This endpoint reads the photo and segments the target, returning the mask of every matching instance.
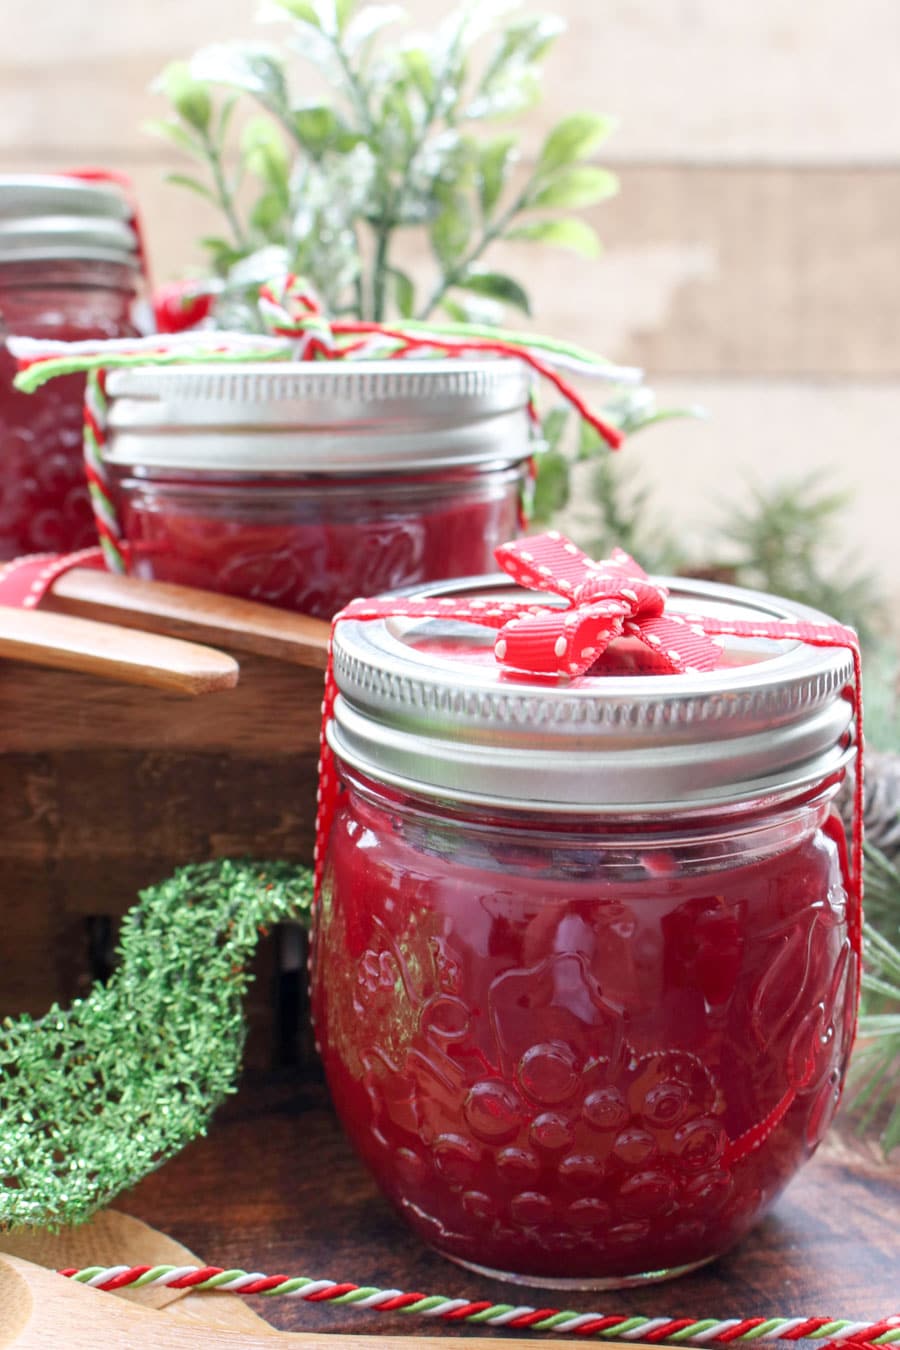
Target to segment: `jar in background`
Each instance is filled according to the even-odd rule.
[[[327,618],[355,596],[483,571],[493,566],[493,548],[518,533],[521,498],[530,450],[527,371],[516,361],[482,359],[252,364],[129,369],[111,372],[107,385],[110,401],[106,458],[134,575],[220,591]]]
[[[97,541],[82,462],[84,375],[60,377],[30,396],[12,388],[16,365],[5,344],[10,335],[67,341],[133,336],[132,313],[140,268],[136,234],[129,223],[130,205],[116,187],[62,176],[4,175],[0,177],[0,560],[31,552],[67,552]]]
[[[334,636],[338,696],[329,734],[342,784],[326,860],[314,948],[313,1009],[329,1087],[343,1126],[386,1195],[418,1234],[448,1257],[491,1276],[556,1287],[612,1287],[678,1275],[723,1253],[756,1222],[819,1143],[836,1107],[852,1042],[859,976],[843,835],[831,803],[851,756],[850,654],[765,639],[726,639],[719,669],[690,675],[590,674],[565,682],[501,670],[492,656],[495,632],[465,623],[398,619],[344,620]],[[792,603],[732,588],[676,581],[666,611],[752,620],[822,618]],[[418,593],[509,596],[513,588],[485,579]]]

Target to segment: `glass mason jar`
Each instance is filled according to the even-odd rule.
[[[520,362],[482,359],[256,364],[131,369],[112,372],[106,386],[111,397],[106,454],[133,574],[242,596],[321,617],[329,617],[353,597],[432,580],[470,575],[493,566],[493,548],[517,533],[529,453],[528,375]]]
[[[82,461],[83,375],[68,375],[55,380],[31,396],[19,392],[11,385],[17,368],[5,344],[10,335],[70,341],[131,336],[136,332],[131,319],[139,268],[136,236],[128,221],[130,206],[116,188],[59,176],[0,176],[0,560],[31,552],[67,552],[97,542]]]
[[[496,632],[454,621],[344,620],[335,635],[336,706],[329,733],[342,785],[326,858],[313,956],[313,1011],[328,1083],[342,1124],[384,1193],[419,1235],[448,1257],[490,1276],[555,1287],[610,1287],[675,1276],[723,1253],[757,1221],[821,1140],[837,1105],[854,1031],[858,972],[844,838],[831,802],[853,752],[850,654],[782,641],[725,639],[720,669],[691,675],[587,674],[568,683],[501,670],[491,654]],[[793,619],[812,612],[772,597],[680,579],[672,583],[668,612]],[[511,588],[481,579],[466,594],[511,594]]]

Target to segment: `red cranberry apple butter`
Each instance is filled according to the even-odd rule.
[[[324,869],[314,953],[314,1011],[328,1082],[342,1123],[384,1192],[420,1236],[452,1259],[492,1274],[531,1283],[601,1287],[672,1276],[725,1252],[762,1215],[821,1140],[838,1101],[854,1028],[858,973],[846,854],[830,803],[848,760],[850,653],[759,637],[722,639],[716,669],[673,675],[645,674],[627,638],[612,644],[602,665],[568,681],[501,669],[493,655],[494,632],[460,619],[350,618],[336,628],[334,670],[339,693],[328,732],[341,784]],[[666,614],[760,621],[809,619],[810,612],[775,598],[710,584],[672,582]],[[523,593],[500,581],[484,580],[424,592],[497,601]]]
[[[71,374],[53,381],[35,394],[27,395],[12,388],[17,367],[5,344],[10,334],[65,341],[133,336],[131,315],[139,266],[136,237],[127,219],[130,209],[122,194],[113,187],[64,176],[0,176],[0,560],[31,552],[67,552],[96,542],[82,458],[84,376]]]
[[[354,596],[484,571],[492,565],[493,549],[516,532],[529,454],[528,375],[517,361],[483,359],[390,362],[249,364],[118,371],[111,374],[108,459],[134,574],[230,593],[322,617],[330,616]]]

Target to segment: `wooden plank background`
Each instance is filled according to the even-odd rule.
[[[623,194],[592,213],[607,250],[596,264],[546,250],[496,256],[528,270],[541,329],[566,333],[619,359],[641,363],[663,396],[704,402],[712,421],[661,429],[635,443],[632,454],[653,482],[659,510],[680,516],[694,539],[716,518],[717,503],[739,493],[748,473],[760,481],[809,468],[854,490],[845,553],[879,572],[887,592],[900,599],[896,450],[900,415],[900,119],[897,96],[900,9],[895,0],[792,0],[733,5],[711,0],[555,0],[570,27],[550,60],[547,99],[530,119],[529,152],[555,117],[582,107],[618,113],[622,125],[603,158],[622,173]],[[7,3],[0,63],[0,170],[46,170],[95,161],[132,172],[144,207],[155,274],[164,279],[196,260],[193,242],[209,223],[199,200],[161,183],[178,155],[140,130],[142,121],[163,111],[148,83],[166,62],[213,40],[271,35],[253,22],[257,0],[94,0],[90,6],[45,0],[41,7]],[[409,0],[415,23],[430,26],[448,9],[446,0]]]

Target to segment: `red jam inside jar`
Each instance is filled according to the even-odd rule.
[[[326,619],[356,596],[491,570],[494,548],[517,533],[525,469],[518,465],[511,467],[445,469],[422,475],[398,474],[376,478],[244,478],[227,480],[156,474],[137,477],[114,470],[122,529],[131,546],[134,575],[235,595]]]
[[[830,800],[844,769],[825,745],[851,717],[842,695],[844,653],[775,652],[782,687],[759,695],[774,712],[769,729],[753,699],[730,729],[719,711],[705,730],[681,731],[687,747],[671,749],[651,716],[607,716],[592,746],[584,697],[580,717],[562,710],[566,691],[538,688],[522,720],[508,700],[529,699],[528,687],[492,673],[473,648],[460,682],[480,691],[464,731],[465,694],[445,702],[434,690],[454,662],[448,645],[366,633],[360,623],[336,666],[341,695],[332,728],[342,786],[328,850],[315,938],[313,1008],[326,1074],[340,1120],[383,1192],[420,1236],[450,1258],[494,1276],[560,1287],[605,1287],[673,1276],[725,1252],[762,1215],[821,1140],[837,1105],[853,1037],[859,975],[850,929],[846,849]],[[696,735],[737,739],[709,762],[754,774],[759,790],[710,790],[704,803],[638,809],[634,800],[561,810],[566,761],[610,747],[595,763],[602,789],[621,779],[626,797],[680,780]],[[830,671],[826,731],[815,762],[789,770],[794,789],[761,788],[757,755],[771,735],[774,756],[794,756],[783,690],[821,660]],[[656,676],[575,680],[578,693],[624,706],[637,707]],[[522,800],[492,805],[486,777],[492,741]],[[376,672],[382,666],[432,689],[431,696],[409,693],[399,716]],[[720,685],[745,689],[771,662],[737,652]],[[638,748],[608,728],[623,725],[647,732]],[[427,708],[437,730],[417,722],[418,745],[409,729],[417,707]],[[547,727],[557,693],[562,735],[553,744]],[[429,770],[430,755],[446,754],[455,768]],[[454,717],[461,729],[453,750],[444,738]],[[547,802],[526,800],[545,777]],[[696,677],[712,694],[720,672]],[[640,755],[657,763],[648,786]],[[418,789],[409,782],[416,761],[424,780]],[[466,770],[464,741],[479,768]]]
[[[530,447],[527,374],[518,361],[453,361],[248,363],[113,372],[106,386],[111,398],[106,458],[134,575],[211,589],[328,619],[354,596],[492,570],[494,547],[517,534]]]
[[[410,797],[381,794],[345,771],[347,786],[334,828],[318,938],[327,978],[317,985],[316,1014],[327,1077],[339,1117],[379,1184],[420,1235],[443,1252],[494,1273],[595,1282],[684,1268],[723,1252],[747,1231],[819,1143],[834,1111],[852,1039],[857,974],[849,946],[840,852],[825,826],[828,800],[658,841],[651,835],[625,842],[612,821],[601,834],[586,820],[550,831],[537,816],[492,823],[475,815],[442,815]]]
[[[80,341],[134,336],[132,316],[137,270],[136,238],[126,219],[129,209],[122,195],[111,187],[58,176],[0,176],[0,560],[32,552],[67,552],[97,543],[83,465],[82,440],[84,376],[72,375],[55,379],[31,395],[13,388],[16,364],[5,343],[11,335],[58,341]]]

